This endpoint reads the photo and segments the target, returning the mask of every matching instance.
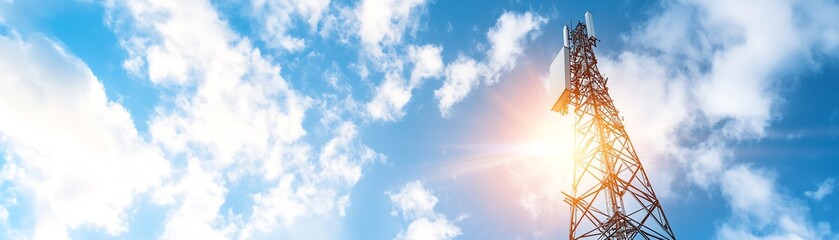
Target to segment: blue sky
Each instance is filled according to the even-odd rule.
[[[560,192],[570,189],[571,118],[551,112],[546,86],[548,66],[561,46],[562,25],[582,20],[585,10],[595,14],[599,67],[609,80],[610,92],[677,236],[681,239],[839,239],[836,182],[839,177],[839,82],[839,1],[725,1],[443,1],[421,0],[300,1],[114,0],[102,1],[0,0],[0,233],[4,239],[549,239],[567,237],[568,209]]]

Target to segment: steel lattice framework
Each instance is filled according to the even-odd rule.
[[[572,44],[569,55],[571,78],[570,101],[562,106],[553,106],[565,115],[568,105],[572,106],[575,116],[575,139],[573,192],[566,195],[565,202],[571,206],[571,215],[569,239],[675,239],[661,205],[655,194],[611,98],[608,93],[607,80],[600,74],[593,50],[597,42],[596,37],[587,35],[586,24],[579,22],[569,37]]]

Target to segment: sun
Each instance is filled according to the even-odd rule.
[[[486,133],[475,137],[484,139],[489,138],[491,145],[499,147],[493,151],[500,151],[511,161],[522,161],[521,165],[529,167],[522,172],[532,176],[547,174],[561,176],[566,176],[570,179],[573,173],[574,125],[574,118],[573,113],[563,115],[550,110],[553,103],[548,97],[544,78],[539,75],[525,72],[517,76],[512,76],[518,80],[493,89],[488,106],[499,109],[500,116],[489,118],[489,125],[498,126],[497,131],[505,133],[501,134]]]

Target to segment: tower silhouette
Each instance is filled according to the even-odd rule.
[[[551,67],[551,93],[557,100],[552,109],[565,115],[571,105],[575,118],[575,129],[574,171],[571,194],[565,192],[565,202],[571,206],[569,239],[676,239],[644,169],[625,130],[618,112],[609,94],[607,84],[608,80],[600,74],[593,49],[597,44],[592,15],[586,11],[586,23],[579,22],[570,34],[566,25],[563,30],[564,45]]]

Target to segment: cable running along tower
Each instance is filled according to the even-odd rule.
[[[625,130],[618,111],[608,93],[607,80],[600,74],[593,49],[597,44],[591,12],[585,12],[585,23],[579,22],[570,34],[567,26],[563,28],[564,46],[550,67],[551,99],[558,99],[551,110],[567,115],[570,104],[575,116],[575,126],[574,175],[571,194],[565,193],[565,202],[571,206],[569,239],[676,239],[658,199]]]

